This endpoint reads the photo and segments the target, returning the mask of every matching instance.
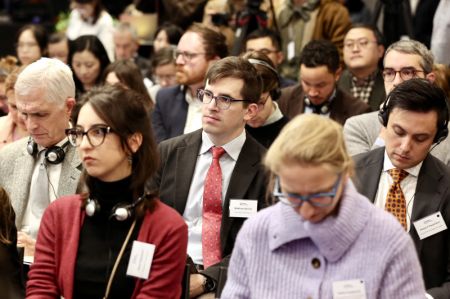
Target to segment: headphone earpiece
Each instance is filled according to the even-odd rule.
[[[114,217],[117,221],[125,221],[133,216],[135,207],[143,200],[148,196],[147,195],[140,196],[136,201],[130,204],[128,203],[120,203],[114,206],[111,211],[109,218],[110,219]],[[100,203],[95,199],[88,198],[86,203],[85,210],[87,216],[92,217],[101,210]]]
[[[263,66],[271,70],[275,75],[277,79],[277,88],[274,89],[269,92],[270,95],[273,101],[275,101],[279,99],[281,95],[281,91],[280,87],[281,85],[281,81],[278,73],[276,69],[270,65],[270,64],[263,60],[251,58],[249,58],[248,61],[252,64],[262,65]]]
[[[61,146],[53,146],[45,150],[45,161],[50,164],[59,164],[63,162],[65,157],[65,153],[64,149],[69,145],[69,141],[67,141]],[[34,156],[39,152],[37,143],[30,137],[27,143],[27,152],[32,156]]]

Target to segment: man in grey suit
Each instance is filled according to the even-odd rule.
[[[149,184],[149,189],[159,189],[161,200],[178,210],[189,226],[188,252],[199,269],[204,268],[201,274],[191,274],[190,295],[194,297],[205,293],[211,296],[216,287],[218,281],[220,266],[227,266],[237,234],[244,220],[263,206],[266,189],[266,174],[260,162],[266,150],[245,131],[245,123],[256,115],[261,92],[261,83],[255,68],[246,60],[236,57],[227,57],[213,64],[206,74],[205,88],[199,91],[198,97],[202,104],[202,129],[194,132],[167,140],[160,144],[161,168]],[[213,228],[206,229],[205,224],[210,221],[211,213],[207,211],[207,204],[210,200],[210,189],[207,185],[209,181],[210,171],[217,159],[220,165],[221,178],[216,178],[214,186],[222,185],[214,201],[217,207],[222,207],[220,211],[216,211],[217,220]],[[213,259],[208,258],[212,249],[206,241],[206,235],[211,230],[215,231],[214,251],[219,254]],[[218,157],[214,154],[217,149],[223,149],[222,155]],[[240,215],[240,207],[244,207],[245,213]]]
[[[403,225],[413,239],[422,267],[427,293],[435,299],[450,298],[450,234],[448,230],[450,223],[450,171],[446,165],[429,153],[431,146],[447,138],[449,114],[444,91],[425,79],[415,78],[399,84],[390,94],[379,113],[380,121],[385,128],[384,138],[385,146],[354,157],[356,174],[355,181],[358,191],[365,195],[377,206],[391,212]]]
[[[20,231],[18,237],[18,244],[25,247],[25,255],[32,255],[34,251],[34,245],[43,211],[50,202],[63,195],[75,193],[80,175],[81,163],[75,149],[71,146],[65,135],[65,129],[69,127],[70,115],[75,103],[75,88],[72,72],[68,66],[57,59],[42,58],[23,69],[18,77],[15,87],[15,94],[18,112],[25,122],[30,138],[24,138],[4,147],[0,153],[0,184],[9,194],[16,216],[16,225]]]
[[[411,40],[401,40],[391,45],[386,51],[384,59],[384,68],[383,72],[386,95],[397,85],[406,80],[413,78],[424,78],[434,83],[435,75],[433,72],[433,57],[430,51],[424,45],[417,41]],[[352,117],[347,120],[344,126],[344,136],[347,148],[351,155],[359,154],[384,145],[384,132],[382,127],[378,120],[378,111]],[[450,138],[443,141],[432,149],[431,153],[446,164],[450,166]]]

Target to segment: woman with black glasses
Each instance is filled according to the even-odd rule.
[[[368,298],[425,298],[425,290],[420,265],[411,239],[392,215],[372,205],[369,200],[357,192],[350,178],[353,171],[353,163],[345,148],[341,126],[333,120],[312,114],[304,114],[295,118],[285,126],[268,151],[264,161],[267,167],[275,176],[274,196],[279,202],[248,219],[239,232],[232,255],[228,271],[228,279],[220,298]]]
[[[153,175],[157,167],[158,156],[147,111],[144,106],[144,100],[136,93],[118,86],[106,86],[95,88],[83,97],[75,127],[65,130],[72,145],[77,146],[84,166],[84,175],[81,181],[86,193],[60,198],[47,208],[42,220],[36,244],[35,262],[31,267],[27,289],[28,298],[125,298],[179,298],[181,291],[181,282],[185,265],[187,241],[187,227],[178,213],[161,202],[153,194],[144,192],[145,182]]]

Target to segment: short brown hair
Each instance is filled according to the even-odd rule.
[[[198,34],[202,38],[207,58],[213,59],[215,57],[225,58],[224,57],[228,56],[228,48],[226,43],[226,39],[224,35],[209,28],[199,23],[195,23],[191,26],[190,26],[186,32],[193,32]]]
[[[259,100],[261,95],[262,85],[260,78],[255,68],[248,60],[239,57],[231,56],[222,59],[212,64],[212,65],[208,70],[205,77],[205,83],[213,83],[221,79],[228,78],[243,79],[244,84],[240,92],[242,99],[256,104]],[[243,106],[247,106],[245,101]]]

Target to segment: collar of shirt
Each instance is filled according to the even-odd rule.
[[[272,102],[275,108],[275,109],[268,118],[264,124],[264,126],[269,125],[276,122],[276,121],[280,120],[283,116],[283,115],[277,103],[277,102],[274,101]]]
[[[386,149],[384,155],[383,172],[387,172],[388,170],[396,168],[392,163],[388,155],[387,154]],[[423,161],[420,162],[420,163],[413,167],[407,169],[403,169],[410,175],[416,177],[418,177]]]
[[[67,141],[68,143],[68,138],[66,136],[65,138],[56,144],[56,145],[50,147],[57,147],[55,146],[62,147]],[[38,144],[37,147],[38,145],[38,150],[39,154],[40,152],[48,149],[49,148],[44,148],[44,147]]]
[[[237,137],[226,144],[222,146],[225,150],[228,155],[236,162],[238,158],[246,139],[246,133],[244,129],[241,134]],[[202,131],[202,143],[199,154],[202,155],[209,151],[211,147],[215,146],[205,131]]]
[[[373,73],[368,76],[364,78],[358,78],[351,73],[351,75],[352,83],[357,86],[363,86],[367,85],[372,81],[374,81],[379,71],[377,68]]]

